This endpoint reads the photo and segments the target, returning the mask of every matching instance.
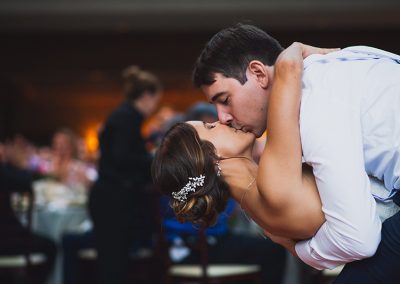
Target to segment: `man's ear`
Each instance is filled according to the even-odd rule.
[[[266,67],[262,62],[257,60],[254,60],[250,62],[248,66],[248,73],[249,71],[252,76],[256,76],[255,77],[260,86],[265,89],[268,87],[269,81],[268,73]]]

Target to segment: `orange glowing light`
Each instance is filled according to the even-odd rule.
[[[97,152],[99,146],[98,135],[99,124],[95,125],[97,126],[93,126],[86,129],[85,134],[84,140],[85,142],[86,148],[89,154],[91,155]]]

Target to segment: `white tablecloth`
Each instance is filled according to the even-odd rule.
[[[62,284],[62,250],[61,243],[63,234],[70,232],[82,232],[88,229],[90,225],[88,214],[85,203],[86,198],[82,198],[81,194],[71,194],[70,189],[59,183],[45,180],[34,183],[35,199],[35,205],[32,214],[32,228],[34,232],[52,239],[57,244],[57,253],[53,271],[50,276],[48,284]]]

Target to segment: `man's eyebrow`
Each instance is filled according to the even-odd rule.
[[[224,92],[220,92],[216,94],[213,96],[212,97],[210,101],[211,104],[215,103],[215,102],[218,98],[226,93],[227,92],[222,91]]]

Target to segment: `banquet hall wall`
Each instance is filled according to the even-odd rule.
[[[127,65],[136,64],[157,74],[165,86],[165,94],[161,103],[170,105],[179,111],[183,111],[195,101],[205,100],[200,91],[193,88],[190,79],[191,70],[197,56],[205,43],[215,31],[171,32],[153,32],[143,33],[123,33],[43,32],[17,33],[1,32],[0,59],[2,66],[0,70],[0,140],[20,133],[36,143],[43,144],[48,143],[52,133],[60,127],[69,127],[84,136],[87,131],[97,129],[108,113],[122,100],[122,91],[120,87],[120,70]],[[354,29],[284,30],[268,30],[286,46],[295,40],[320,46],[341,47],[352,45],[370,45],[400,54],[400,48],[392,36],[399,33],[397,28],[361,29]]]

